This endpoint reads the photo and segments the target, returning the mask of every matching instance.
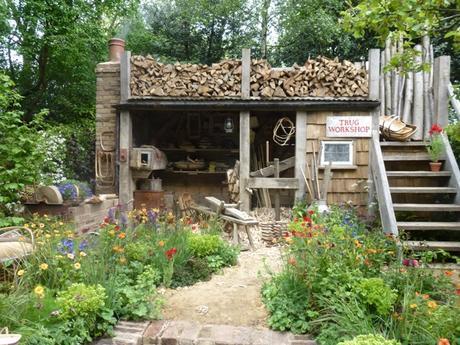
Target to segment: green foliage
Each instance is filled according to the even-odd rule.
[[[14,88],[14,83],[5,75],[0,72],[0,182],[0,218],[5,215],[11,215],[14,211],[14,203],[18,201],[20,197],[20,193],[23,189],[25,185],[38,183],[40,179],[40,172],[42,167],[43,157],[43,153],[39,147],[42,139],[36,130],[41,126],[41,121],[44,113],[37,114],[35,120],[28,124],[24,123],[21,118],[23,114],[19,105],[21,98]]]
[[[429,157],[430,155],[430,160],[433,162],[438,162],[440,158],[444,152],[444,144],[442,138],[440,134],[433,134],[431,137],[429,144],[426,146]]]
[[[206,234],[204,235],[191,235],[189,238],[189,245],[190,249],[194,255],[201,258],[212,255],[217,254],[224,244],[221,238],[217,235],[212,235]]]
[[[460,121],[457,122],[452,124],[451,124],[445,128],[445,132],[447,133],[452,149],[457,159],[457,162],[460,162]]]
[[[284,252],[285,268],[262,288],[263,300],[270,313],[269,324],[272,328],[283,330],[293,329],[297,332],[308,332],[315,335],[318,342],[324,345],[333,345],[363,334],[380,334],[405,344],[434,344],[441,338],[449,339],[453,344],[459,331],[458,326],[452,322],[454,315],[460,312],[453,282],[445,277],[436,275],[429,268],[404,266],[397,257],[396,240],[386,236],[378,229],[372,231],[347,207],[332,207],[330,213],[320,214],[297,210],[296,215],[305,215],[301,218],[295,217],[289,225],[289,235],[285,240],[288,245]]]
[[[65,290],[58,292],[57,297],[57,303],[61,311],[60,317],[64,319],[71,319],[75,317],[89,317],[103,308],[106,296],[105,294],[105,290],[101,285],[93,286],[86,286],[85,284],[77,283],[71,285]]]
[[[356,337],[351,340],[338,343],[337,345],[400,345],[400,343],[394,340],[389,340],[385,339],[382,335],[378,335],[370,334],[368,335],[360,335]]]
[[[397,298],[397,294],[389,288],[381,278],[364,278],[357,284],[356,289],[359,294],[365,303],[370,306],[375,308],[376,312],[380,315],[384,316],[389,314]]]

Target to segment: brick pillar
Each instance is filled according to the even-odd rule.
[[[98,160],[99,153],[103,152],[102,149],[113,150],[112,171],[114,175],[117,160],[115,151],[116,145],[117,116],[114,106],[120,103],[120,62],[105,62],[97,65],[96,70],[97,85],[96,92],[96,160]],[[96,189],[96,193],[116,193],[116,185],[110,183],[110,178],[105,178],[97,180]],[[103,175],[107,175],[107,171],[102,171]],[[102,137],[102,147],[101,144],[101,135]],[[114,176],[113,181],[115,181],[115,175]]]

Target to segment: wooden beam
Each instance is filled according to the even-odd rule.
[[[269,166],[250,173],[251,178],[252,177],[266,177],[274,175],[275,172],[274,165]],[[295,166],[295,157],[291,157],[286,159],[279,162],[279,172],[285,171],[286,170]]]
[[[415,140],[422,140],[424,131],[423,123],[424,119],[423,112],[424,107],[423,96],[423,72],[419,71],[414,73],[414,77],[413,81],[414,85],[413,97],[414,101],[413,103],[412,122],[416,127],[417,125],[417,130],[412,138]],[[420,54],[416,56],[415,59],[416,64],[422,64],[422,59],[421,55],[422,53],[422,49],[421,45],[415,45],[415,50]]]
[[[296,200],[304,200],[306,192],[306,188],[305,181],[302,174],[302,169],[304,169],[306,165],[307,139],[307,113],[304,111],[296,111],[296,122],[295,145],[295,177],[298,182],[298,189],[295,194]]]
[[[130,62],[131,56],[131,52],[127,51],[122,54],[120,62],[120,102],[123,103],[127,101],[130,97],[131,96],[130,91],[130,68],[131,64]]]
[[[129,156],[129,152],[132,146],[132,126],[131,117],[129,111],[121,111],[119,119],[119,154],[117,159],[119,166],[119,194],[120,204],[126,209],[131,209],[133,205],[132,201],[133,199],[134,183],[129,165],[130,158]]]
[[[275,219],[276,221],[280,221],[280,192],[279,190],[275,190],[275,198],[274,202],[275,212]],[[279,160],[280,159],[276,158],[274,160],[274,176],[275,178],[279,178]]]
[[[299,189],[299,182],[297,178],[263,178],[257,177],[255,178],[248,178],[248,188],[274,189]]]
[[[251,202],[251,195],[247,189],[248,187],[247,182],[249,178],[250,168],[250,111],[241,111],[240,114],[240,141],[239,145],[240,149],[240,154],[239,158],[240,164],[239,174],[240,182],[240,193],[241,209],[245,211],[249,211]]]
[[[243,99],[247,99],[250,98],[250,80],[251,58],[251,52],[249,48],[244,48],[242,51],[242,70],[241,91],[241,95]]]
[[[434,97],[434,118],[432,123],[436,123],[444,127],[449,124],[448,115],[448,105],[449,103],[448,86],[450,82],[450,56],[440,56],[434,60],[434,75],[433,85]]]

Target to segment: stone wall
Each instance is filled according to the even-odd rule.
[[[105,62],[97,65],[96,70],[97,83],[96,94],[96,160],[103,147],[105,150],[112,150],[113,156],[112,172],[115,173],[115,157],[117,122],[117,115],[114,106],[120,103],[120,62]],[[96,187],[96,193],[116,193],[115,184],[98,179]],[[101,145],[101,136],[102,138],[102,146]]]

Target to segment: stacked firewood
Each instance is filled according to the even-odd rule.
[[[345,60],[341,63],[337,58],[333,60],[322,57],[314,59],[308,59],[303,66],[294,65],[293,67],[281,69],[271,67],[266,60],[254,60],[251,65],[251,92],[252,96],[267,98],[274,97],[305,97],[309,96],[318,97],[342,97],[367,96],[368,90],[367,74],[365,70],[361,68],[357,68],[352,62]]]
[[[337,59],[332,60],[322,57],[307,60],[303,66],[294,65],[290,68],[272,68],[266,60],[253,60],[251,64],[250,86],[251,90],[251,96],[265,98],[305,97],[309,96],[318,97],[343,97],[368,96],[368,85],[366,71],[345,60],[341,62]],[[150,56],[132,56],[131,61],[131,95],[147,97],[237,97],[241,95],[241,75],[242,69],[241,62],[237,60],[225,60],[210,66],[197,64],[166,64],[160,63]]]
[[[185,97],[233,97],[241,95],[241,62],[238,60],[225,60],[219,63],[215,63],[210,66],[198,64],[166,64],[160,63],[150,56],[133,56],[131,59],[131,94],[134,96]]]

